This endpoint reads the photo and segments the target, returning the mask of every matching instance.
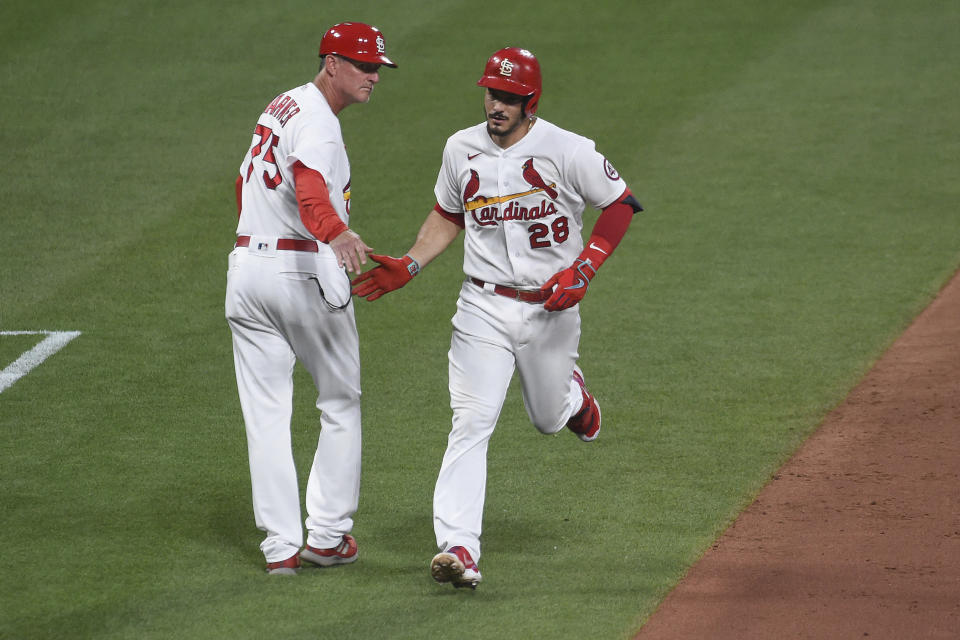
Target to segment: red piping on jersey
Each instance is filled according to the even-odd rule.
[[[241,175],[238,175],[235,184],[236,196],[237,208],[238,220],[240,216],[242,211],[242,191],[243,179]]]

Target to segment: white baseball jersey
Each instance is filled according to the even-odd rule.
[[[613,167],[596,149],[593,141],[539,118],[525,136],[507,149],[502,149],[491,140],[484,123],[457,132],[448,139],[435,189],[438,204],[446,212],[464,215],[465,240],[464,273],[488,282],[522,288],[538,288],[558,271],[571,265],[582,250],[583,213],[585,206],[601,209],[613,203],[627,187]]]
[[[278,95],[259,117],[253,136],[251,148],[240,167],[240,174],[243,180],[242,201],[243,209],[237,229],[237,235],[314,239],[300,219],[293,180],[293,166],[298,161],[322,174],[326,183],[332,205],[343,222],[348,225],[350,189],[350,169],[339,121],[316,86],[312,82]],[[320,252],[333,252],[321,243]]]

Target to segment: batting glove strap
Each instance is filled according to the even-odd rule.
[[[575,262],[572,268],[580,277],[576,280],[578,281],[570,286],[564,287],[566,289],[577,289],[582,287],[585,288],[596,274],[598,272],[591,263],[590,259],[584,260],[578,258]]]
[[[405,254],[402,259],[405,263],[411,278],[417,275],[420,271],[421,267],[418,261],[408,254]]]

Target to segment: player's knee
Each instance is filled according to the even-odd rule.
[[[565,422],[562,421],[554,416],[544,417],[531,418],[534,426],[542,435],[552,435],[560,431],[565,426]]]
[[[487,435],[493,431],[497,421],[498,413],[481,409],[469,409],[466,408],[454,410],[453,425],[454,431],[464,437],[480,436]]]

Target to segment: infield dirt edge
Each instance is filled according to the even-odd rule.
[[[960,618],[960,473],[960,270],[862,380],[662,602],[634,640],[710,638],[714,640],[761,638],[955,638]]]

